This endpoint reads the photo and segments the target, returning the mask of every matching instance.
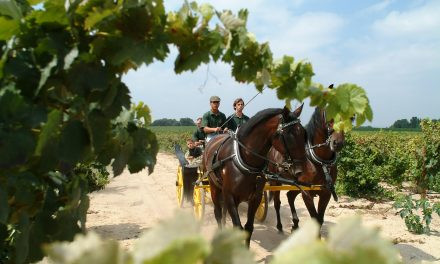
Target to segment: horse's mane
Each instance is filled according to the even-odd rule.
[[[313,139],[314,135],[317,130],[321,128],[322,124],[322,119],[321,108],[317,107],[316,107],[314,112],[312,115],[310,120],[307,124],[305,128],[309,139]]]
[[[246,123],[241,126],[238,132],[237,137],[242,138],[251,133],[255,126],[268,119],[283,112],[283,109],[279,108],[269,108],[260,111],[250,118]]]

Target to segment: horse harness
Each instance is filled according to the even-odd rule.
[[[216,175],[215,171],[221,168],[228,161],[232,159],[237,168],[243,172],[249,174],[257,174],[257,181],[267,181],[271,175],[268,172],[267,167],[268,163],[274,164],[277,167],[281,167],[286,170],[289,170],[295,163],[304,162],[303,160],[295,159],[292,156],[287,146],[284,134],[285,129],[298,123],[300,123],[300,119],[295,118],[295,119],[289,122],[285,123],[281,115],[279,124],[276,133],[281,135],[284,148],[285,148],[285,158],[282,164],[280,164],[269,159],[250,149],[246,146],[237,138],[238,128],[236,132],[229,131],[228,137],[225,138],[219,145],[214,153],[210,163],[212,164],[211,169],[206,171],[206,175],[210,176],[211,180],[218,188],[222,188],[221,178]],[[253,155],[262,159],[265,160],[265,165],[261,168],[253,167],[245,163],[242,158],[240,152],[240,147],[242,147]],[[229,139],[233,139],[233,154],[221,160],[217,160],[219,152],[223,146]],[[216,177],[211,177],[213,171]],[[260,179],[262,174],[265,179]]]
[[[314,163],[322,167],[325,177],[326,184],[326,188],[330,191],[335,201],[338,201],[338,199],[332,179],[330,173],[331,168],[335,165],[337,156],[336,152],[333,153],[333,157],[329,160],[324,160],[317,156],[313,149],[324,146],[330,146],[331,136],[334,130],[330,126],[328,122],[326,122],[326,115],[324,110],[323,117],[326,124],[327,132],[327,138],[325,142],[320,144],[312,145],[310,138],[307,141],[306,154],[309,159]]]

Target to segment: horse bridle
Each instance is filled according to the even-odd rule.
[[[288,171],[293,167],[294,170],[293,173],[295,176],[295,164],[299,164],[304,163],[305,159],[294,159],[291,154],[286,141],[285,136],[285,129],[298,123],[300,123],[300,119],[296,118],[288,123],[284,123],[284,120],[282,116],[280,117],[281,121],[276,132],[281,136],[283,144],[285,150],[283,162],[282,164],[278,164],[277,166],[280,167],[285,170]]]
[[[285,150],[285,157],[284,162],[280,164],[267,158],[267,157],[261,155],[252,150],[239,141],[235,134],[230,134],[234,141],[236,141],[237,145],[243,148],[252,154],[264,160],[268,163],[275,165],[276,167],[280,167],[288,171],[292,166],[295,167],[294,165],[299,163],[303,163],[305,160],[298,159],[294,159],[291,154],[288,147],[284,134],[285,133],[285,129],[298,123],[300,123],[300,119],[296,118],[288,123],[284,123],[281,115],[280,119],[281,121],[278,126],[277,130],[277,134],[280,134]],[[236,161],[240,167],[250,173],[260,173],[267,168],[267,163],[263,169],[254,168],[244,163],[244,162],[241,158],[240,152],[237,146],[234,152],[234,161]]]
[[[325,142],[320,144],[312,145],[308,138],[307,143],[306,152],[312,162],[316,163],[322,167],[324,174],[327,188],[329,189],[335,201],[339,200],[338,199],[330,174],[331,167],[335,165],[337,156],[335,151],[332,159],[328,160],[324,160],[318,157],[315,153],[313,149],[318,147],[330,145],[331,141],[331,136],[334,132],[333,128],[330,126],[330,122],[327,122],[325,109],[323,112],[323,119],[326,125],[327,133],[327,138]]]
[[[327,134],[326,141],[323,143],[312,145],[310,143],[308,139],[307,141],[307,145],[306,150],[308,150],[324,146],[330,145],[331,141],[331,135],[333,134],[334,130],[330,125],[330,122],[327,122],[326,116],[326,112],[324,110],[323,113],[323,119],[326,125]]]

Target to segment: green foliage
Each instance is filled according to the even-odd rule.
[[[440,203],[434,203],[432,206],[427,199],[422,198],[418,200],[413,200],[409,194],[408,196],[401,196],[397,199],[393,205],[394,208],[399,209],[399,213],[402,219],[404,219],[406,225],[409,231],[418,234],[426,233],[429,234],[430,230],[430,224],[432,220],[432,214],[433,212],[440,216]]]
[[[358,132],[346,134],[346,141],[344,147],[339,156],[338,163],[338,189],[351,196],[360,197],[380,198],[389,196],[389,193],[382,188],[380,183],[385,182],[399,188],[404,181],[414,181],[414,170],[420,170],[416,163],[417,150],[421,140],[421,134],[413,133],[389,132],[378,132],[366,133]]]
[[[101,240],[95,233],[90,233],[86,236],[78,235],[72,243],[63,243],[57,242],[45,248],[48,253],[49,260],[56,264],[86,263],[190,263],[225,264],[233,263],[254,264],[253,253],[244,247],[245,232],[232,229],[218,230],[210,242],[205,240],[200,233],[200,224],[188,215],[178,214],[175,218],[167,221],[147,231],[136,243],[133,251],[127,252],[118,247],[117,242]],[[274,251],[273,259],[269,263],[277,264],[298,263],[328,263],[332,264],[355,263],[371,263],[388,264],[399,263],[397,251],[390,242],[380,237],[376,229],[371,230],[362,226],[359,217],[345,219],[329,229],[329,236],[327,241],[316,240],[319,228],[315,222],[309,222],[288,238]]]
[[[166,12],[162,1],[138,1],[124,0],[116,1],[96,0],[90,1],[35,0],[29,1],[0,1],[0,194],[1,214],[0,230],[1,252],[6,252],[5,261],[19,263],[36,261],[42,257],[41,245],[55,240],[70,240],[84,228],[85,214],[88,205],[87,180],[73,173],[77,164],[100,163],[104,166],[111,165],[117,177],[127,166],[130,172],[136,172],[146,167],[153,171],[158,149],[156,137],[147,127],[151,121],[149,108],[141,103],[132,107],[128,87],[120,80],[127,71],[165,59],[169,53],[169,45],[175,45],[179,52],[175,61],[175,73],[194,70],[202,63],[221,60],[232,65],[232,75],[237,81],[255,84],[260,91],[264,84],[277,91],[278,97],[287,101],[310,97],[314,105],[327,106],[335,117],[337,129],[349,130],[352,124],[347,121],[354,115],[358,116],[358,126],[366,119],[371,120],[372,116],[368,100],[362,88],[352,84],[340,85],[330,92],[321,85],[312,85],[313,70],[311,64],[285,56],[282,63],[274,62],[268,43],[259,44],[246,28],[247,10],[242,10],[236,15],[229,11],[218,12],[208,4],[185,3],[178,12]],[[221,23],[214,26],[211,19],[216,15]]]
[[[88,164],[77,164],[74,170],[75,175],[86,179],[88,184],[88,191],[90,192],[103,189],[109,182],[109,175],[110,175],[105,166],[97,162],[92,162]]]
[[[182,146],[186,146],[186,139],[191,138],[197,127],[193,126],[155,126],[150,129],[156,134],[159,147],[160,151],[162,151],[170,153],[174,153],[174,144],[178,144]]]
[[[417,154],[416,167],[419,169],[414,170],[415,179],[418,189],[418,191],[424,195],[428,189],[440,192],[440,122],[436,121],[422,120],[421,124],[422,130],[422,139],[421,146],[418,150]]]

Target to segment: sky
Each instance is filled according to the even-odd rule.
[[[203,1],[211,4],[218,10],[228,9],[235,12],[244,8],[249,10],[247,29],[254,34],[259,42],[269,42],[275,60],[285,55],[293,56],[297,60],[304,60],[312,63],[315,75],[312,80],[323,85],[349,83],[357,84],[366,90],[374,115],[373,122],[363,124],[377,127],[389,127],[395,120],[414,117],[440,119],[440,1],[404,0],[363,1],[341,0],[265,0],[246,1],[230,0]],[[284,101],[277,99],[276,94],[268,88],[258,95],[254,86],[235,82],[231,75],[231,66],[220,62],[201,65],[196,71],[176,75],[173,70],[177,50],[171,47],[171,52],[164,62],[159,61],[127,73],[122,79],[130,89],[133,102],[143,101],[150,107],[153,119],[169,118],[178,119],[185,117],[196,118],[209,110],[209,97],[214,94],[221,97],[220,110],[228,116],[233,113],[232,103],[235,98],[242,97],[246,103],[252,98],[257,95],[245,108],[244,113],[250,116],[263,109],[271,107],[284,107]],[[175,11],[181,6],[182,1],[165,0],[166,11]],[[301,117],[305,125],[309,119],[313,109],[307,100]]]

